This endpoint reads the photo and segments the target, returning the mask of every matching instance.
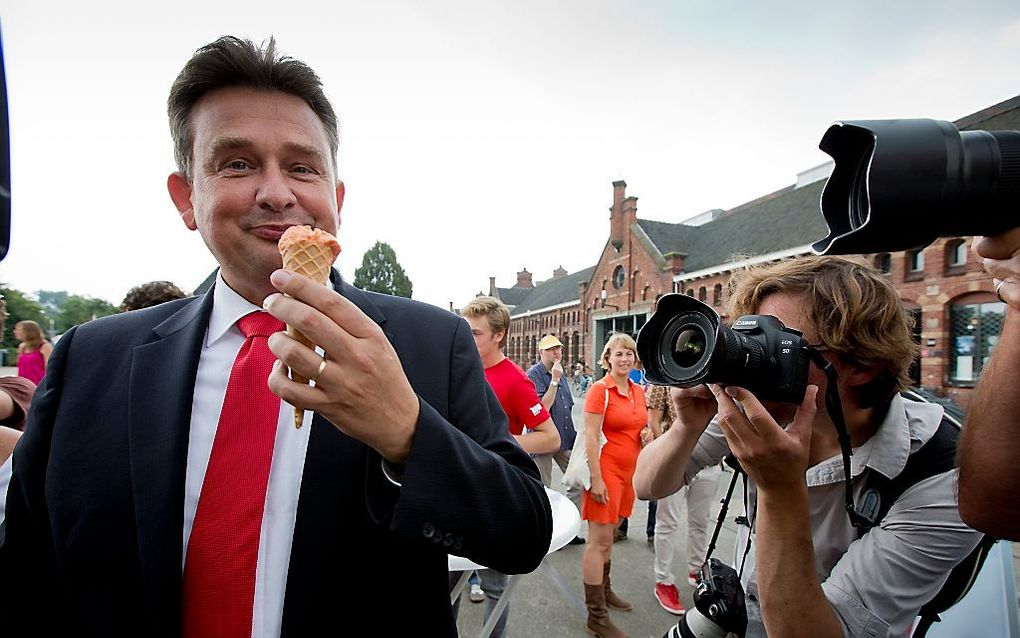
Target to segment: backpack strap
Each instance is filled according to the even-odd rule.
[[[912,486],[926,479],[949,471],[955,467],[955,457],[959,430],[950,420],[943,418],[935,434],[920,449],[910,455],[902,472],[894,478],[890,479],[875,471],[870,471],[857,506],[859,512],[873,522],[871,526],[858,528],[858,536],[861,537],[882,521],[895,502]]]
[[[909,457],[903,471],[891,480],[876,472],[870,472],[858,503],[858,510],[874,522],[870,527],[858,528],[859,538],[883,520],[897,499],[911,487],[925,479],[944,473],[956,467],[955,458],[959,427],[950,417],[944,417],[933,437]],[[985,534],[977,547],[954,568],[940,590],[918,612],[920,620],[913,634],[913,638],[923,638],[931,625],[940,620],[939,615],[960,601],[971,589],[996,538]]]

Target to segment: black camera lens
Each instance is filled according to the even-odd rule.
[[[695,366],[704,354],[707,340],[704,331],[695,325],[682,329],[676,338],[672,352],[673,359],[681,368],[690,368]]]

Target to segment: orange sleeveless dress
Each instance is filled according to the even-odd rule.
[[[628,379],[630,397],[622,395],[609,375],[590,386],[585,399],[584,413],[605,414],[602,429],[607,441],[602,448],[599,460],[602,476],[607,488],[608,500],[606,504],[598,504],[586,489],[583,495],[582,508],[582,519],[593,522],[616,525],[620,517],[627,517],[631,515],[635,498],[633,477],[640,448],[640,433],[647,421],[647,413],[643,388]],[[608,407],[605,401],[608,395]]]

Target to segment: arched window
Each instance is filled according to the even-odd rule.
[[[968,248],[966,240],[961,238],[952,240],[946,243],[945,252],[945,266],[946,274],[960,274],[965,270],[967,259]]]
[[[723,291],[721,283],[717,283],[714,287],[713,292],[713,305],[717,306],[722,304]]]
[[[647,301],[650,290],[650,285],[646,285],[642,290],[641,296],[641,300],[643,301]]]
[[[707,290],[705,286],[701,286],[698,291],[698,297],[699,301],[704,302],[707,300]]]
[[[906,252],[907,264],[907,269],[908,273],[923,273],[925,263],[923,249],[918,249],[916,250],[911,250]]]
[[[695,292],[693,288],[691,288],[687,290],[686,294],[691,297],[693,297],[695,296]]]

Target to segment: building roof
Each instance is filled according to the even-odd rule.
[[[500,288],[496,287],[497,297],[510,308],[517,306],[535,288],[519,288],[515,287],[509,288]]]
[[[538,283],[531,289],[523,289],[528,293],[515,307],[511,313],[516,316],[528,312],[534,312],[562,304],[579,301],[578,283],[590,281],[596,266],[592,266],[575,273]]]

